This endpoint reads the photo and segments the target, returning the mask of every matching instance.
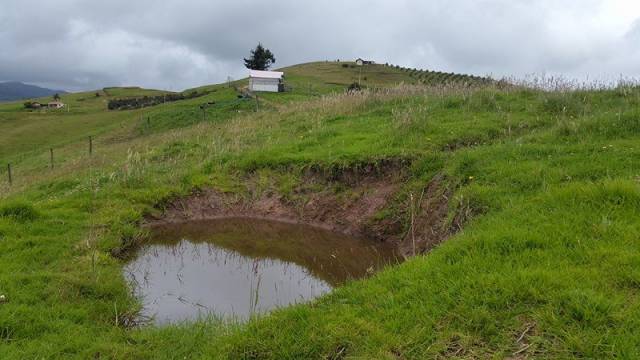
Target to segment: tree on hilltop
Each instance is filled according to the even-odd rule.
[[[272,64],[276,62],[276,60],[274,56],[270,50],[263,47],[259,42],[255,49],[250,51],[250,58],[244,58],[245,67],[249,69],[256,70],[268,70]]]

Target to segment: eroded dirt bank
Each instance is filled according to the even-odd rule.
[[[439,175],[424,185],[420,193],[411,193],[413,197],[409,196],[404,186],[406,177],[402,167],[397,165],[373,169],[366,167],[344,171],[337,176],[309,172],[302,177],[301,183],[291,194],[283,195],[272,189],[258,190],[252,178],[248,177],[246,183],[246,194],[226,193],[213,189],[198,190],[188,196],[169,200],[158,213],[145,219],[147,225],[174,223],[196,220],[247,217],[310,225],[337,232],[393,243],[404,257],[429,250],[457,230],[459,224],[458,217],[454,217],[453,225],[448,219],[451,190],[446,187],[443,177]]]

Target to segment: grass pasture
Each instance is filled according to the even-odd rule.
[[[225,84],[209,87],[217,90],[204,97],[142,109],[110,112],[90,93],[69,95],[70,112],[29,113],[18,104],[0,104],[0,161],[15,163],[14,185],[0,184],[0,296],[0,357],[9,359],[40,358],[229,358],[233,359],[360,358],[407,359],[442,358],[637,358],[640,354],[640,133],[640,88],[635,86],[567,91],[547,91],[513,87],[420,84],[405,73],[389,67],[344,68],[340,63],[311,63],[285,69],[292,93],[264,95],[259,112],[251,101],[237,101],[237,93]],[[419,192],[435,175],[442,175],[451,191],[450,217],[462,212],[469,216],[462,230],[431,251],[362,281],[355,281],[311,303],[292,306],[241,324],[212,319],[160,328],[128,326],[140,305],[130,294],[121,273],[122,262],[111,255],[110,249],[145,238],[138,223],[169,197],[189,194],[193,189],[209,187],[246,197],[249,183],[259,183],[262,188],[301,202],[304,172],[310,168],[347,168],[386,159],[407,159],[409,176],[392,205],[381,217],[406,217],[407,195]],[[347,96],[343,90],[360,75],[371,90]],[[56,168],[48,169],[48,147],[56,147]],[[86,139],[90,134],[96,138],[95,154],[87,155]],[[203,115],[198,105],[206,101],[218,102]],[[118,96],[133,96],[136,90],[129,89]]]

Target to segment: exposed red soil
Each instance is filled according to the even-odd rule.
[[[401,254],[408,256],[429,250],[450,235],[452,231],[447,222],[448,207],[450,191],[443,187],[443,178],[437,175],[414,199],[414,215],[413,228],[410,224],[411,209],[410,203],[400,205],[400,215],[394,218],[378,217],[379,212],[394,204],[398,207],[396,197],[405,178],[396,169],[379,172],[368,167],[364,167],[357,171],[342,172],[340,176],[328,178],[315,174],[306,176],[308,183],[322,184],[323,191],[313,191],[307,186],[296,190],[295,201],[274,191],[264,191],[259,194],[248,185],[249,195],[243,197],[236,194],[228,194],[212,189],[207,189],[196,192],[189,196],[170,201],[165,207],[161,215],[146,217],[146,224],[157,224],[176,223],[193,220],[246,217],[305,224],[351,235],[365,237],[396,244]],[[340,184],[343,191],[336,191],[335,184]]]

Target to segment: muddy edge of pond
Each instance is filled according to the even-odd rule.
[[[212,189],[201,189],[188,196],[172,199],[159,206],[158,213],[145,216],[144,226],[149,226],[199,220],[245,217],[309,225],[332,231],[391,243],[397,246],[398,252],[406,257],[413,255],[415,241],[416,253],[422,253],[429,250],[461,228],[466,217],[463,211],[448,221],[449,202],[453,191],[445,186],[446,182],[442,175],[438,175],[425,185],[422,193],[414,194],[413,231],[410,225],[411,213],[409,200],[402,204],[398,216],[381,218],[375,216],[382,210],[392,205],[406,179],[406,167],[393,165],[373,170],[367,167],[343,172],[338,176],[313,173],[305,174],[301,185],[296,188],[293,196],[285,197],[273,189],[257,191],[256,178],[249,177],[245,183],[248,195],[228,194]]]

